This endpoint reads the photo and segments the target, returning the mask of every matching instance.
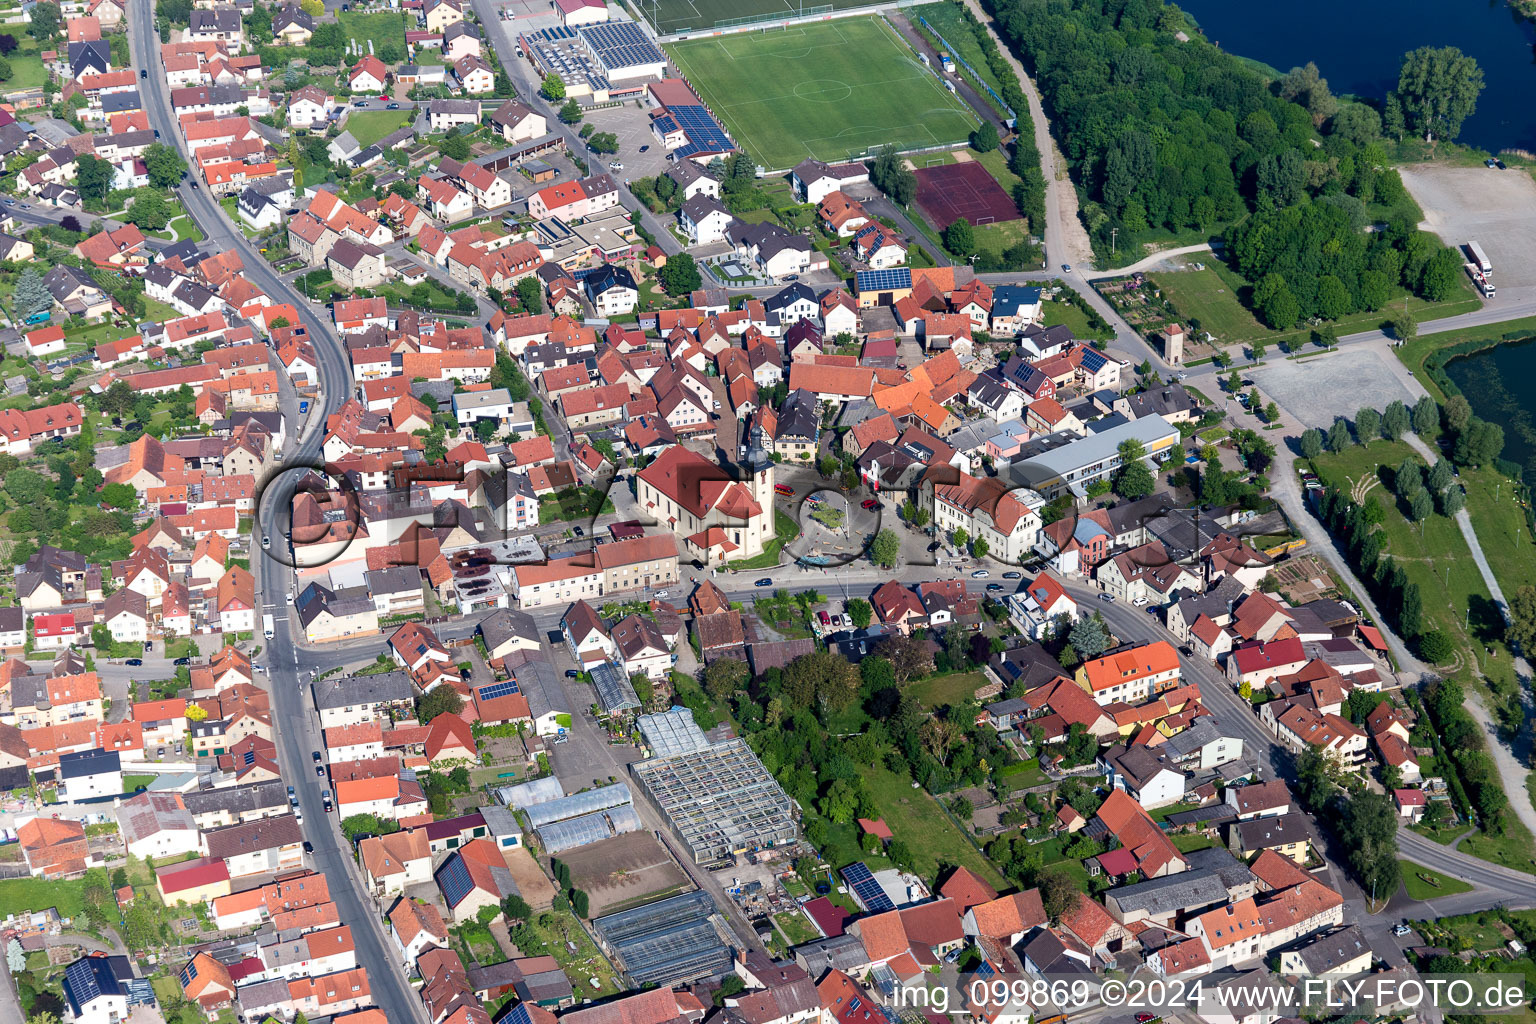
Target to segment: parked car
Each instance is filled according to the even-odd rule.
[[[321,764],[317,764],[315,767],[317,777],[324,777],[325,773],[325,765]]]
[[[575,536],[580,537],[585,535],[584,528],[578,525],[573,527],[573,532]]]
[[[1023,575],[1017,571],[1010,571],[1003,574],[1003,578],[1011,580],[1020,579]]]
[[[316,750],[312,752],[312,759],[314,763],[319,763],[323,760],[322,755],[320,751]]]
[[[974,579],[978,579],[987,578],[990,574],[988,570],[982,569],[974,572],[970,575]]]
[[[824,610],[822,610],[817,613],[818,620],[824,628],[829,627],[831,623],[828,613]]]
[[[994,592],[1001,591],[1005,588],[1002,584],[996,583],[989,583],[986,587],[987,592]]]
[[[768,587],[773,585],[773,580],[770,578],[761,578],[754,582],[754,587]]]
[[[144,651],[151,651],[153,648],[153,641],[144,641],[143,646]]]
[[[649,145],[643,145],[639,148],[638,152],[643,153],[648,152],[649,149]]]
[[[148,76],[147,69],[141,69],[141,79],[147,79]]]
[[[580,672],[576,670],[565,670],[565,678],[576,679],[580,678]]]
[[[1115,599],[1113,595],[1106,593],[1102,593],[1098,595],[1100,600],[1109,603],[1114,603]]]
[[[313,853],[314,849],[312,842],[308,840],[304,840],[302,845],[305,853]]]
[[[386,110],[396,110],[400,109],[400,104],[397,102],[391,102],[386,105]]]
[[[126,665],[133,667],[143,666],[143,660],[140,658],[131,658],[126,661]]]
[[[876,499],[865,499],[861,504],[861,508],[868,510],[877,510],[883,507]]]
[[[656,593],[655,597],[658,599],[665,599],[669,597],[669,590],[661,590]]]
[[[190,665],[191,658],[187,657],[182,657],[174,659],[173,664],[179,666]]]

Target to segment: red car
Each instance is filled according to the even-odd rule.
[[[877,510],[883,507],[880,502],[874,499],[867,499],[861,503],[861,507],[866,510]]]
[[[382,94],[377,98],[381,101],[388,101],[391,97],[386,94]]]

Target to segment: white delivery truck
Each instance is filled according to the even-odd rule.
[[[1466,249],[1472,261],[1482,272],[1486,276],[1493,272],[1493,266],[1476,240],[1466,243]]]
[[[269,614],[263,615],[263,634],[266,639],[270,640],[274,638],[275,632],[275,624],[273,615]]]

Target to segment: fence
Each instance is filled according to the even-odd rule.
[[[950,58],[963,68],[978,86],[985,90],[1005,113],[1011,122],[1016,122],[1017,114],[985,80],[975,68],[961,56],[954,46],[948,43],[942,34],[920,14],[917,19],[927,31],[944,47]]]
[[[787,18],[783,12],[775,12],[717,20],[712,28],[719,30],[778,22],[782,22],[787,26],[790,22],[816,18],[829,14],[834,10],[833,5],[828,4],[806,8],[802,6],[797,12]]]

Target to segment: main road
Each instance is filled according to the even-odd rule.
[[[312,866],[327,877],[342,919],[351,926],[359,963],[367,968],[372,1000],[395,1024],[416,1024],[425,1020],[420,1001],[407,984],[399,962],[382,928],[380,915],[363,891],[354,860],[331,816],[324,809],[321,793],[328,783],[314,774],[308,750],[322,749],[316,717],[301,685],[298,653],[285,598],[290,570],[267,553],[251,562],[260,610],[275,617],[275,634],[259,658],[266,662],[280,769],[296,790],[305,819],[304,834],[313,845]],[[237,250],[245,265],[245,276],[276,301],[292,304],[310,337],[319,363],[321,412],[337,411],[351,392],[351,373],[342,348],[327,318],[272,271],[261,255],[227,219],[213,198],[189,177],[176,188],[178,198],[205,235],[204,249],[214,252]],[[144,73],[139,83],[146,112],[162,140],[187,153],[173,114],[159,56],[159,37],[154,27],[152,4],[148,1],[130,6],[128,31],[134,67]],[[321,464],[324,415],[310,415],[307,430],[290,440],[284,464],[288,468]],[[266,535],[262,523],[275,521],[286,488],[281,478],[263,489],[253,539]]]

